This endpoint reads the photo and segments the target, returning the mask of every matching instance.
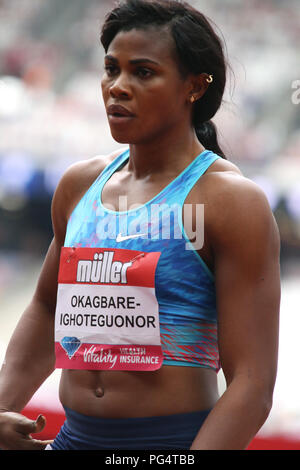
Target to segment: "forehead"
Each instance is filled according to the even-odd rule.
[[[120,60],[127,57],[131,59],[142,57],[159,62],[169,62],[173,64],[176,60],[175,45],[170,32],[166,27],[149,28],[143,29],[132,29],[129,31],[120,31],[112,41],[106,54],[114,56]]]

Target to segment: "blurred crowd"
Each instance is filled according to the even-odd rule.
[[[109,152],[120,146],[111,139],[101,98],[100,83],[104,55],[100,43],[100,28],[105,15],[116,2],[109,0],[0,0],[0,252],[5,254],[17,251],[39,255],[45,252],[52,236],[50,213],[51,196],[64,169],[73,162]],[[300,0],[190,0],[192,4],[209,16],[218,27],[225,40],[229,64],[228,85],[223,105],[215,119],[222,144],[230,160],[237,164],[247,176],[256,181],[265,191],[279,226],[282,240],[282,270],[287,269],[291,262],[300,258],[300,104],[293,98],[298,79],[300,88],[299,49],[300,33]]]

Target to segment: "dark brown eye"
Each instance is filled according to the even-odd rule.
[[[118,72],[119,71],[117,66],[116,65],[108,64],[106,65],[105,65],[104,69],[107,75],[110,76],[116,75]]]
[[[139,67],[136,72],[136,75],[143,79],[149,78],[153,75],[153,71],[147,68],[143,67]]]

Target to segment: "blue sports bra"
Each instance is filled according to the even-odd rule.
[[[191,164],[158,194],[145,204],[136,208],[129,208],[125,211],[116,212],[103,205],[101,195],[104,186],[113,174],[129,160],[129,150],[126,150],[109,164],[96,179],[75,208],[68,222],[64,247],[113,248],[161,253],[155,275],[155,292],[159,307],[160,336],[164,359],[163,365],[203,367],[219,370],[219,358],[217,342],[217,315],[214,276],[195,249],[196,241],[191,244],[186,233],[186,223],[189,219],[188,205],[183,205],[186,197],[201,176],[219,156],[210,151],[206,150],[196,157]],[[203,228],[203,215],[200,210],[199,233]],[[183,226],[183,213],[185,222],[185,230]]]

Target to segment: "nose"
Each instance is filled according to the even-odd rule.
[[[109,94],[110,92],[111,97],[116,98],[130,99],[132,95],[129,82],[128,79],[125,75],[125,74],[120,73],[118,76],[111,85],[109,89]]]

